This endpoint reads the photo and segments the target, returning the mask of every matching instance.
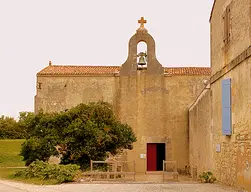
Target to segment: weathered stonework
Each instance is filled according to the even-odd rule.
[[[233,70],[229,71],[226,75],[213,83],[210,88],[203,91],[196,102],[191,107],[189,111],[189,154],[190,166],[192,167],[196,166],[199,173],[210,170],[215,174],[218,180],[226,184],[244,188],[245,189],[251,190],[251,165],[250,167],[251,156],[251,88],[249,83],[247,83],[250,78],[251,66],[251,59],[247,59]],[[232,82],[232,126],[233,132],[231,136],[222,136],[222,111],[221,104],[222,100],[221,95],[221,80],[227,78],[231,78]],[[218,146],[220,151],[216,151]]]
[[[164,73],[164,69],[160,63],[158,61],[156,57],[155,50],[155,42],[153,38],[147,31],[145,28],[139,28],[134,36],[132,36],[129,42],[129,52],[128,57],[126,62],[121,66],[120,73],[121,76],[136,75],[138,65],[137,62],[137,47],[138,43],[143,41],[147,44],[148,62],[147,73],[150,75],[158,75],[156,74],[163,75]]]
[[[251,2],[250,0],[215,0],[215,4],[212,13],[210,21],[211,55],[211,59],[212,75],[224,68],[228,64],[244,51],[251,45],[251,30],[250,26],[251,22],[251,14],[250,10]],[[229,4],[231,9],[230,16],[230,42],[227,48],[224,45],[223,39],[224,31],[223,15],[225,10]]]
[[[211,85],[212,95],[212,118],[214,135],[213,136],[213,146],[216,146],[216,144],[221,144],[221,153],[215,153],[214,158],[215,169],[219,180],[230,185],[249,187],[248,189],[250,190],[251,182],[251,169],[246,169],[246,162],[250,162],[251,158],[250,141],[241,139],[239,138],[247,138],[251,137],[251,133],[250,129],[251,125],[251,113],[250,109],[251,99],[251,91],[250,84],[246,82],[248,82],[250,78],[250,69],[251,60],[248,59],[238,66],[233,70],[232,70],[223,77]],[[221,131],[221,80],[224,78],[231,78],[232,84],[232,125],[233,133],[231,137],[226,136],[222,136]]]
[[[213,170],[213,151],[214,151],[212,143],[212,139],[213,133],[212,135],[211,116],[211,102],[210,89],[210,85],[208,85],[199,96],[189,110],[189,159],[191,171],[194,167],[197,171],[197,175],[191,175],[195,178],[204,171]],[[193,174],[193,171],[190,172]]]

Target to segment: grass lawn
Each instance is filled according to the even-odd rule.
[[[26,179],[22,178],[18,178],[14,177],[14,174],[19,171],[21,171],[25,168],[0,168],[0,179],[6,179],[15,181],[19,181],[25,183],[41,185],[53,185],[58,183],[57,181],[53,179],[47,180],[42,180],[35,178],[31,178],[33,179],[29,178]]]
[[[0,178],[7,179],[13,179],[13,175],[18,171],[24,170],[21,168],[0,168]]]
[[[17,171],[21,171],[25,168],[20,168],[18,167],[23,167],[26,165],[25,164],[22,160],[22,156],[19,155],[21,148],[22,143],[26,140],[20,139],[11,140],[5,139],[7,140],[0,140],[0,179],[5,179],[23,182],[25,183],[29,183],[43,185],[48,185],[57,184],[57,180],[45,180],[33,179],[15,178],[14,175]]]
[[[21,147],[21,144],[26,140],[19,139],[15,139],[17,140],[0,140],[0,168],[3,167],[22,167],[24,166],[24,162],[22,161],[22,157],[19,155]]]
[[[22,170],[23,169],[13,168],[5,168],[8,167],[24,167],[24,162],[22,161],[22,157],[19,155],[21,147],[21,144],[25,141],[21,139],[11,140],[5,139],[7,140],[0,140],[0,178],[5,179],[12,179],[14,174],[18,171]]]

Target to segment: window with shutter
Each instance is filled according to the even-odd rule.
[[[223,15],[224,27],[224,38],[223,40],[225,45],[227,45],[230,41],[230,34],[231,36],[230,31],[230,5],[228,5]]]
[[[232,112],[231,107],[231,79],[225,79],[223,80],[222,81],[222,134],[225,135],[231,135],[232,133],[232,120],[231,116]]]

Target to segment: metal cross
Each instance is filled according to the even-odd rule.
[[[139,24],[140,22],[140,28],[144,28],[144,24],[148,22],[143,18],[145,17],[141,17],[140,21],[139,19],[138,22]]]

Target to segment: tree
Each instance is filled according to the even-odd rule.
[[[25,132],[25,137],[23,138],[29,138],[30,136],[31,130],[32,132],[34,125],[35,127],[36,121],[34,112],[20,112],[19,114],[19,118],[18,125],[20,128],[21,129]]]
[[[81,104],[65,112],[55,113],[51,114],[43,113],[42,112],[33,117],[30,124],[30,138],[23,144],[21,154],[23,155],[27,165],[36,160],[36,159],[46,161],[52,155],[58,154],[58,150],[56,150],[55,146],[60,146],[59,150],[62,156],[62,164],[67,164],[72,163],[80,165],[83,169],[89,166],[90,159],[97,160],[105,160],[110,152],[114,155],[125,149],[132,149],[133,142],[136,142],[136,138],[130,126],[123,124],[116,119],[113,113],[111,105],[105,102],[96,102],[98,103]]]
[[[32,130],[32,128],[36,122],[34,122],[34,116],[35,116],[33,112],[20,112],[19,116],[19,120],[17,122],[13,117],[1,116],[0,117],[0,139],[22,139],[28,137],[29,137],[30,130]]]
[[[14,118],[5,116],[1,116],[0,119],[0,139],[19,139],[24,138],[25,134],[25,131],[19,126],[17,122]]]

